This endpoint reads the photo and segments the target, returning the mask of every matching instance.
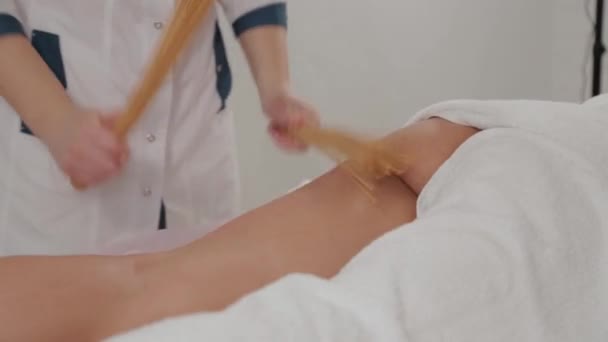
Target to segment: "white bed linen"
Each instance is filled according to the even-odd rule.
[[[608,342],[608,108],[603,96],[585,105],[526,101],[454,101],[435,105],[417,114],[409,123],[433,116],[486,129],[464,143],[433,177],[418,199],[418,220],[383,236],[366,248],[347,265],[337,277],[328,281],[305,275],[288,276],[246,297],[221,313],[191,315],[160,322],[111,339],[115,342],[166,341],[422,341],[517,341],[552,342],[569,341]]]

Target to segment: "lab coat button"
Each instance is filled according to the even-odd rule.
[[[148,197],[152,194],[152,190],[150,188],[146,187],[147,188],[144,188],[142,192],[143,194],[143,196]]]
[[[151,134],[147,134],[146,137],[147,141],[151,143],[155,141],[156,139],[155,135]]]
[[[154,27],[158,30],[162,29],[164,25],[163,24],[162,22],[155,22],[154,25]]]

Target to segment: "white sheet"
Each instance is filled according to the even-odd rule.
[[[419,198],[417,220],[377,240],[351,261],[335,279],[326,281],[305,275],[289,276],[243,299],[222,313],[193,315],[157,323],[111,340],[117,342],[162,341],[434,341],[587,341],[608,341],[608,160],[608,105],[605,97],[584,105],[523,101],[454,101],[433,106],[419,113],[410,123],[433,115],[487,129],[465,142],[433,177]]]

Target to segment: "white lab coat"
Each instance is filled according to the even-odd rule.
[[[75,191],[57,166],[44,145],[33,135],[10,106],[0,97],[0,255],[97,253],[100,246],[122,237],[148,236],[162,225],[169,229],[196,229],[201,236],[236,214],[239,189],[232,117],[226,102],[231,88],[231,74],[217,22],[217,12],[212,11],[178,66],[174,70],[143,117],[129,134],[131,158],[122,175],[98,187],[82,192]],[[120,108],[139,79],[174,8],[175,0],[107,0],[103,1],[63,0],[0,0],[0,35],[25,33],[76,102],[87,107],[110,110]],[[285,0],[220,0],[221,5],[237,36],[248,29],[261,25],[286,25]]]

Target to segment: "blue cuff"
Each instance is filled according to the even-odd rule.
[[[245,14],[236,20],[232,25],[235,35],[238,37],[244,32],[254,27],[271,25],[274,26],[280,26],[287,27],[287,8],[286,3],[277,3],[255,9]]]
[[[21,34],[25,35],[25,31],[21,23],[18,19],[11,15],[6,13],[0,13],[0,36],[8,34]]]

